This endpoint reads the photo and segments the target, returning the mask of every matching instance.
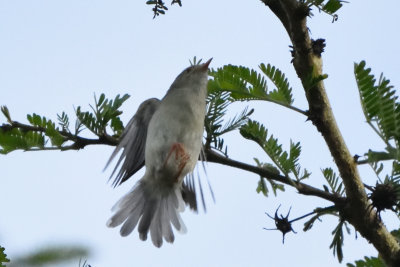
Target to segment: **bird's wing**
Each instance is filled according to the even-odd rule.
[[[145,149],[148,125],[154,113],[158,108],[160,103],[160,99],[152,98],[143,102],[139,107],[136,113],[129,122],[121,135],[119,144],[113,152],[105,168],[107,168],[110,163],[123,147],[123,151],[110,177],[110,180],[115,173],[122,162],[122,165],[112,184],[114,187],[122,183],[128,179],[145,165]]]

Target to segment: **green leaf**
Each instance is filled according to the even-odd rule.
[[[258,193],[262,192],[267,198],[268,196],[269,191],[265,181],[269,182],[275,196],[277,195],[277,191],[279,190],[281,191],[285,191],[284,185],[276,183],[274,180],[269,179],[265,177],[260,176],[260,179],[257,186],[256,191]],[[278,169],[273,165],[269,163],[264,163],[260,162],[257,158],[254,158],[255,161],[258,167],[260,167],[274,173],[278,174],[280,173]]]
[[[397,101],[397,97],[395,94],[395,89],[390,85],[390,81],[381,75],[379,80],[376,84],[376,78],[371,74],[371,69],[365,67],[366,65],[365,61],[361,61],[359,64],[355,63],[354,66],[354,71],[359,91],[363,111],[367,121],[384,141],[388,144],[392,138],[396,143],[397,149],[399,149],[398,145],[400,140],[400,105]],[[379,128],[376,131],[375,125]]]
[[[11,151],[17,149],[25,149],[25,150],[36,147],[39,148],[43,148],[46,143],[43,135],[40,131],[34,132],[36,131],[18,132],[14,132],[9,134],[7,138],[9,146],[5,151]],[[27,119],[31,125],[35,126],[40,128],[51,141],[52,145],[59,147],[64,143],[65,139],[59,132],[54,123],[50,120],[43,116],[34,113],[27,115]],[[58,116],[58,118],[63,127],[68,127],[68,118],[64,112],[61,116]]]
[[[232,103],[230,100],[230,94],[227,92],[218,91],[216,92],[209,92],[207,99],[207,105],[206,109],[207,111],[204,123],[205,123],[206,134],[206,145],[213,145],[213,149],[214,148],[224,153],[223,151],[224,147],[224,143],[221,137],[222,135],[235,130],[239,128],[246,123],[249,117],[253,112],[253,110],[248,111],[247,107],[241,112],[232,118],[227,120],[225,118],[228,106]],[[225,146],[225,150],[227,149]]]
[[[377,160],[376,162],[372,161],[370,162],[369,163],[370,167],[372,168],[376,175],[379,181],[383,181],[382,180],[380,176],[381,172],[382,172],[384,167],[382,163],[379,163]]]
[[[83,247],[65,246],[61,246],[59,247],[55,247],[39,249],[38,251],[28,255],[19,258],[14,260],[15,266],[27,266],[25,265],[34,266],[48,266],[63,262],[81,258],[86,257],[89,255],[88,249]]]
[[[92,112],[88,111],[82,112],[80,106],[78,106],[75,112],[78,119],[78,122],[75,128],[78,133],[80,129],[80,124],[85,126],[92,132],[96,135],[100,136],[106,133],[106,129],[109,124],[116,135],[121,132],[122,123],[118,116],[123,113],[119,109],[122,105],[130,96],[126,94],[122,96],[118,95],[112,100],[107,99],[104,94],[101,94],[98,100],[97,100],[95,95],[95,105],[91,106]]]
[[[365,260],[359,260],[355,261],[355,264],[347,263],[347,266],[350,267],[386,267],[385,263],[379,258],[375,257],[369,257],[365,256],[364,259]]]
[[[397,151],[396,149],[392,149],[387,152],[383,151],[375,151],[369,150],[365,155],[367,156],[369,164],[370,163],[376,163],[376,162],[388,160],[397,158]]]
[[[4,251],[5,251],[5,248],[1,246],[0,247],[0,267],[5,267],[7,266],[2,264],[5,263],[10,262],[10,261],[7,257],[7,256]]]
[[[110,125],[115,135],[120,136],[124,128],[123,124],[120,118],[118,117],[114,117],[111,119],[111,123]]]
[[[330,206],[332,207],[322,208],[317,208],[313,211],[317,213],[306,222],[305,221],[303,231],[307,231],[311,229],[313,226],[316,220],[320,220],[320,217],[326,215],[333,215],[337,216],[338,215],[338,211],[336,207],[334,206]]]
[[[47,123],[47,119],[45,117],[41,117],[41,116],[34,113],[32,115],[28,114],[27,116],[27,120],[29,121],[31,125],[39,127],[41,127],[45,128]]]
[[[398,161],[393,161],[392,168],[392,172],[389,180],[395,184],[396,186],[400,186],[400,162]],[[400,197],[398,198],[399,200],[400,198]]]
[[[260,68],[264,74],[273,81],[277,88],[271,92],[268,91],[267,83],[265,77],[255,70],[242,66],[226,65],[216,70],[212,69],[209,74],[213,79],[209,81],[209,91],[212,92],[221,91],[230,92],[230,95],[233,100],[245,101],[252,100],[261,100],[273,102],[285,106],[292,104],[293,100],[290,87],[287,80],[281,71],[270,65],[266,66],[261,63]]]
[[[97,135],[100,135],[100,130],[99,132],[100,127],[93,114],[89,112],[81,112],[81,110],[79,106],[76,110],[76,115],[79,122],[92,132]]]
[[[154,14],[153,18],[161,14],[165,14],[165,10],[169,10],[168,9],[165,5],[163,1],[161,0],[151,1],[151,0],[146,2],[147,5],[154,5],[154,7],[152,9]],[[180,3],[180,0],[179,1]]]
[[[105,99],[105,95],[103,92],[100,96],[99,101],[98,99],[97,105],[100,106],[102,105]]]
[[[268,193],[269,191],[265,182],[264,178],[262,177],[260,177],[260,179],[258,183],[258,185],[256,189],[257,194],[258,193],[262,192],[264,195],[264,196],[268,197]]]
[[[334,14],[335,13],[342,7],[342,2],[344,1],[338,0],[330,0],[323,6],[323,10],[330,14]]]
[[[312,4],[319,6],[317,5],[321,5],[324,1],[325,0],[315,0],[313,1],[309,1],[314,3]]]
[[[288,161],[292,163],[290,165],[289,167],[291,171],[299,181],[300,177],[300,170],[298,162],[301,151],[301,147],[299,142],[295,144],[291,139],[290,144],[290,149]]]
[[[313,5],[317,7],[320,11],[323,11],[327,13],[328,14],[333,15],[341,8],[343,4],[341,4],[347,1],[339,0],[306,0],[305,4],[306,3],[308,5]]]
[[[171,5],[175,4],[179,4],[177,5],[182,6],[181,0],[172,0]]]
[[[218,129],[217,134],[220,135],[230,132],[239,128],[246,123],[249,117],[254,111],[252,108],[249,112],[248,107],[245,107],[243,111],[242,109],[242,112],[236,115],[232,118],[228,119],[224,125]]]
[[[288,153],[282,149],[282,146],[278,143],[278,139],[274,138],[273,135],[268,137],[268,132],[265,126],[256,121],[248,120],[247,124],[243,125],[240,129],[240,132],[243,137],[255,141],[264,150],[271,159],[276,166],[285,176],[289,177],[289,173],[293,173],[298,180],[308,177],[310,174],[306,171],[304,171],[304,175],[300,177],[300,166],[298,162],[301,150],[300,144],[298,143],[295,144],[291,142],[290,148],[290,152]]]
[[[23,131],[17,128],[15,128],[8,131],[0,130],[0,153],[5,154],[19,149],[26,150],[33,148],[43,148],[45,144],[45,138],[41,133],[32,131]]]
[[[277,88],[273,90],[273,91],[269,93],[270,97],[276,100],[280,101],[289,105],[293,103],[293,100],[292,89],[289,84],[287,79],[283,73],[280,70],[273,66],[269,64],[266,67],[264,63],[263,63],[259,66],[261,70],[272,82],[273,82]]]
[[[209,74],[215,79],[208,81],[212,88],[217,88],[218,91],[224,91],[231,92],[231,97],[237,100],[250,100],[254,99],[259,100],[263,100],[268,99],[267,84],[265,78],[263,77],[254,70],[242,66],[226,65],[221,68],[219,68],[215,71],[212,69]]]
[[[332,193],[334,193],[344,196],[345,192],[344,187],[341,181],[340,180],[340,176],[339,176],[334,172],[332,168],[326,168],[321,170],[323,174],[323,175],[327,181],[329,186],[331,189]]]
[[[64,137],[58,132],[58,129],[56,129],[55,124],[50,121],[48,121],[46,127],[46,137],[47,135],[50,139],[53,146],[55,146],[60,147],[65,141]]]
[[[8,109],[6,106],[1,106],[1,111],[6,118],[9,123],[12,123],[11,117]]]
[[[334,235],[333,240],[330,246],[330,248],[333,248],[333,254],[337,256],[339,262],[342,262],[343,258],[343,252],[342,248],[344,240],[343,230],[343,226],[345,226],[348,233],[350,231],[345,221],[340,221],[336,228],[332,231],[333,237]]]
[[[69,120],[68,115],[64,112],[63,111],[61,115],[57,114],[57,119],[58,117],[59,124],[62,128],[63,131],[65,131],[69,132]]]

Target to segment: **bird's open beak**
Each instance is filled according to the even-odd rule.
[[[207,70],[209,65],[211,62],[213,58],[210,58],[209,60],[202,65],[202,69]]]

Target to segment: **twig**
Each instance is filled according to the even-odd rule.
[[[84,138],[66,131],[62,131],[58,130],[58,133],[64,138],[64,142],[71,141],[74,143],[67,146],[53,147],[49,147],[28,149],[27,151],[53,150],[59,149],[63,151],[68,150],[78,150],[83,148],[88,145],[108,145],[115,146],[118,144],[118,140],[115,138],[106,134],[100,136],[96,139]],[[44,133],[46,132],[46,128],[38,126],[34,126],[21,123],[12,120],[11,124],[4,124],[0,126],[0,130],[5,131],[10,131],[15,128],[19,129],[23,131],[31,131]]]
[[[211,149],[206,148],[205,151],[207,161],[216,163],[244,170],[255,173],[263,177],[289,185],[294,186],[300,194],[307,195],[316,196],[327,200],[332,202],[336,204],[343,203],[346,199],[338,195],[330,193],[311,186],[294,180],[289,179],[286,177],[275,173],[263,168],[257,166],[251,165],[238,161],[231,159],[220,154]]]

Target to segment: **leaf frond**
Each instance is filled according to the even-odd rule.
[[[227,91],[231,93],[231,98],[237,101],[262,100],[269,101],[284,105],[289,105],[293,103],[293,101],[290,87],[287,80],[281,71],[270,65],[266,66],[261,63],[260,68],[265,75],[273,81],[277,88],[271,92],[268,91],[266,78],[255,70],[242,66],[226,65],[216,70],[211,70],[209,75],[215,79],[209,81],[211,90]]]
[[[119,109],[124,102],[130,97],[126,94],[121,97],[119,94],[112,100],[107,99],[104,94],[101,94],[98,100],[95,96],[95,106],[90,105],[92,111],[81,111],[81,107],[79,105],[75,111],[77,118],[79,121],[75,127],[77,132],[80,130],[80,125],[83,125],[97,136],[100,136],[106,133],[106,128],[109,124],[115,135],[118,135],[122,132],[123,128],[122,122],[119,117],[122,113]]]
[[[371,69],[366,67],[365,61],[361,61],[360,63],[354,63],[354,71],[360,96],[360,99],[364,115],[367,121],[373,128],[377,125],[378,130],[374,129],[388,146],[390,140],[394,140],[398,149],[400,139],[400,105],[397,100],[398,98],[395,94],[395,90],[391,84],[390,86],[390,81],[381,75],[377,83],[374,75],[371,74]]]
[[[339,176],[334,172],[332,168],[326,168],[321,170],[323,174],[324,177],[328,183],[328,184],[331,189],[332,193],[334,193],[344,196],[345,192],[345,189],[341,180],[340,176]]]
[[[5,263],[10,262],[10,261],[7,257],[6,253],[5,252],[4,253],[5,249],[4,247],[0,246],[0,267],[6,267],[6,266],[2,264]]]
[[[9,123],[12,123],[12,121],[9,110],[8,110],[7,106],[1,106],[1,111],[6,118]]]
[[[290,173],[294,174],[297,180],[308,177],[309,173],[305,171],[305,176],[301,177],[299,174],[301,169],[298,160],[300,155],[301,149],[299,142],[295,144],[291,142],[290,151],[289,153],[283,150],[281,144],[279,144],[278,139],[272,135],[268,136],[268,131],[265,126],[257,122],[252,120],[248,120],[246,124],[241,127],[240,130],[241,135],[245,138],[253,141],[257,143],[266,153],[279,170],[288,178]]]
[[[322,220],[319,218],[325,215],[333,215],[338,216],[338,213],[339,215],[337,208],[334,206],[330,206],[332,207],[324,208],[317,208],[313,211],[317,213],[306,222],[305,221],[303,231],[307,231],[311,229],[313,226],[316,220]]]
[[[339,0],[305,0],[304,2],[309,6],[315,6],[318,10],[326,13],[330,15],[336,15],[337,11],[343,6],[343,3],[347,3],[347,1]],[[338,20],[337,19],[337,17],[335,18],[334,16],[334,21]]]
[[[68,115],[64,112],[63,111],[61,115],[57,114],[57,117],[59,124],[61,127],[63,131],[69,132],[69,119]]]
[[[347,263],[347,267],[387,267],[387,265],[378,257],[369,257],[365,256],[364,259],[355,261],[355,263],[354,264],[350,263]]]
[[[350,234],[350,230],[348,227],[346,222],[342,220],[341,220],[334,230],[332,232],[333,238],[330,248],[333,248],[333,254],[337,256],[339,262],[342,262],[343,258],[343,249],[342,249],[344,241],[343,226],[344,226],[348,234],[349,232]]]
[[[276,87],[276,89],[275,89],[269,93],[270,97],[277,100],[287,104],[289,105],[293,103],[293,99],[292,90],[287,79],[283,73],[280,70],[273,66],[269,64],[268,63],[266,67],[264,63],[262,63],[259,67],[264,74],[273,82]]]
[[[268,181],[270,185],[273,192],[274,196],[277,196],[277,192],[278,190],[283,191],[285,191],[285,188],[283,184],[278,183],[271,179],[269,179],[265,177],[260,176],[256,190],[257,193],[263,193],[264,197],[268,197],[269,193],[269,190],[266,181]],[[271,172],[278,174],[280,173],[278,169],[273,165],[269,163],[264,163],[260,162],[257,158],[254,158],[255,161],[258,167],[269,170]]]
[[[253,110],[249,111],[247,107],[241,112],[232,118],[225,120],[224,118],[226,114],[228,106],[232,103],[231,101],[230,92],[215,91],[208,94],[207,101],[207,105],[206,109],[207,111],[205,119],[206,139],[206,145],[213,145],[213,149],[214,148],[226,154],[228,149],[224,146],[224,142],[221,137],[222,135],[232,131],[236,130],[246,123]]]
[[[15,150],[27,150],[33,148],[43,148],[45,145],[45,138],[43,134],[37,132],[31,131],[23,131],[19,129],[15,128],[13,130],[7,131],[0,130],[0,148],[1,146],[0,153],[2,154],[6,154]]]

